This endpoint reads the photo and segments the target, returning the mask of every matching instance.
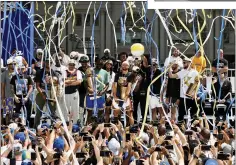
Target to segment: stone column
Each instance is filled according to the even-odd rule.
[[[152,37],[153,35],[153,40],[155,41],[157,45],[159,50],[158,49],[159,53],[159,59],[160,57],[160,40],[159,33],[160,25],[159,27],[160,21],[159,23],[159,18],[157,18],[154,22],[153,28],[153,32]],[[152,52],[153,52],[152,54],[154,58],[156,58],[157,52],[156,48],[154,44],[152,44]]]
[[[215,28],[214,30],[214,24],[209,38],[207,42],[207,49],[206,53],[208,54],[206,54],[208,58],[210,61],[211,62],[213,61],[215,52],[214,37],[214,32]],[[207,22],[208,22],[207,31],[209,32],[210,29],[212,24],[213,18],[215,18],[214,14],[211,18],[209,18]]]
[[[159,50],[160,54],[159,56],[160,58],[160,63],[164,63],[164,61],[167,55],[166,54],[166,32],[164,27],[161,23],[159,27],[160,29],[160,39],[159,37],[160,41],[160,52]]]
[[[111,53],[115,51],[113,51],[112,43],[114,43],[114,39],[112,37],[113,30],[112,29],[112,24],[111,24],[109,19],[106,13],[105,28],[105,39],[104,37],[105,41],[105,47],[109,49],[110,49]],[[111,11],[110,15],[110,17],[112,13]]]
[[[67,41],[66,46],[67,44],[67,49],[68,55],[72,50],[73,52],[72,47],[72,43],[69,39],[68,37],[66,40]],[[69,34],[72,33],[72,19],[70,19],[67,24],[67,31]],[[75,31],[74,32],[75,34]],[[75,44],[76,46],[76,43]]]
[[[104,52],[105,42],[105,16],[104,11],[102,11],[100,17],[100,39],[101,43],[97,43],[100,45],[100,55],[98,56],[102,57],[104,53],[102,52]]]
[[[221,19],[219,18],[215,20],[215,21],[214,27],[215,31],[214,35],[215,33],[214,37],[219,38],[220,34],[221,23],[220,25]],[[219,46],[218,47],[219,43],[219,40],[215,40],[215,47],[214,54],[214,58],[216,58],[218,54],[217,55],[217,50]],[[215,17],[219,16],[221,13],[220,14],[221,10],[215,10]]]

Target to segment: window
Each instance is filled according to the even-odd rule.
[[[234,30],[231,24],[227,21],[225,21],[224,37],[224,43],[235,43],[234,39],[235,41],[235,35]]]
[[[98,15],[95,21],[95,26],[99,26],[99,17],[100,19],[99,15]]]
[[[76,14],[76,26],[82,26],[82,14]]]
[[[145,26],[143,21],[144,20],[140,19],[140,15],[138,12],[134,12],[133,14],[134,22],[133,20],[130,13],[127,13],[126,21],[125,18],[124,20],[125,16],[124,14],[117,22],[115,26],[116,29],[117,43],[122,44],[123,44],[122,37],[122,32],[124,36],[124,30],[125,32],[125,43],[129,45],[133,44],[134,43],[144,43],[145,41],[145,31],[140,29],[140,28]],[[121,27],[122,23],[121,24],[121,19],[122,17],[122,21],[125,26],[126,29],[122,30],[120,30],[124,27]],[[146,20],[146,26],[148,26],[149,22],[150,21]],[[132,26],[134,25],[133,21],[134,23],[135,21],[136,27]],[[130,30],[131,27],[133,31]],[[125,20],[125,24],[124,22]],[[135,36],[134,34],[135,32]],[[150,31],[150,28],[149,29]]]
[[[85,13],[84,16],[84,20],[85,22],[85,18],[86,20],[86,26],[90,26],[90,14],[87,15],[87,19],[86,19],[86,15]]]
[[[176,16],[172,18],[173,22],[174,22],[177,29],[178,30],[182,29],[181,33],[178,33],[176,32],[172,22],[171,20],[170,22],[169,28],[172,33],[173,33],[172,35],[174,42],[183,43],[193,42],[189,34],[185,28],[182,25],[179,21],[177,17],[178,16]],[[184,22],[185,25],[189,30],[193,38],[193,23],[194,25],[196,34],[198,34],[198,20],[199,22],[199,27],[201,28],[203,24],[204,20],[199,16],[198,16],[194,18],[194,22],[188,23],[187,24]],[[206,29],[207,31],[206,25],[201,33],[201,39],[204,41],[206,38],[207,34]],[[185,17],[181,17],[180,15],[181,19],[180,17],[181,20],[185,20]],[[199,43],[200,41],[200,39],[198,35],[197,40]]]

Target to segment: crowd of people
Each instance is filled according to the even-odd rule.
[[[210,75],[206,73],[207,64],[203,50],[198,50],[192,58],[185,57],[177,48],[172,50],[172,55],[165,60],[164,67],[160,66],[158,60],[147,55],[136,57],[126,52],[121,52],[116,60],[111,54],[110,49],[105,49],[103,57],[91,57],[74,51],[66,56],[64,48],[60,48],[52,55],[42,49],[37,49],[33,61],[27,61],[20,50],[14,49],[10,57],[5,61],[1,60],[1,164],[6,165],[74,165],[78,164],[91,165],[203,165],[228,165],[235,164],[234,155],[235,150],[234,123],[228,118],[234,102],[231,83],[228,78],[228,62],[223,56],[223,50],[218,50],[219,57],[212,62]],[[210,103],[211,110],[205,108],[206,101]],[[208,91],[209,76],[212,88]],[[207,114],[212,113],[213,120],[208,118]]]

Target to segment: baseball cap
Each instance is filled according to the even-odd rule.
[[[231,154],[232,149],[231,145],[225,143],[224,142],[221,146],[222,149],[224,154]]]
[[[15,143],[13,146],[15,152],[21,152],[23,148],[22,146],[23,145],[19,143]]]
[[[157,59],[156,58],[152,58],[152,64],[157,64]]]
[[[16,63],[15,60],[14,60],[11,58],[10,57],[7,61],[7,65],[14,63]],[[2,66],[3,66],[3,65],[2,64]]]
[[[119,153],[120,147],[120,143],[114,138],[112,138],[108,143],[108,147],[111,152],[113,153],[113,155],[117,156]]]
[[[113,65],[113,61],[112,60],[108,60],[105,62]]]
[[[37,55],[39,53],[43,54],[43,50],[40,48],[36,50]]]
[[[41,128],[50,128],[50,125],[47,123],[42,123],[41,126]]]
[[[79,132],[80,128],[79,130],[79,125],[78,124],[74,124],[72,127],[72,133],[76,133]]]
[[[127,61],[125,61],[121,64],[125,64],[129,65],[129,62]]]
[[[55,139],[53,145],[53,149],[56,149],[61,151],[64,150],[64,145],[65,143],[63,138],[61,137],[59,137]]]
[[[140,71],[140,68],[136,66],[133,66],[132,71],[137,73],[138,72]]]
[[[165,161],[161,161],[159,165],[170,165],[169,162]]]
[[[80,63],[85,62],[89,62],[89,58],[86,56],[81,56],[79,61]]]
[[[18,132],[14,137],[15,140],[21,140],[19,141],[24,142],[26,138],[24,132]]]
[[[76,64],[75,60],[74,59],[70,59],[68,63],[69,64]]]
[[[70,54],[70,58],[75,58],[73,57],[79,56],[79,53],[75,51],[72,51]]]
[[[104,51],[104,53],[110,53],[110,51],[107,47]]]
[[[208,159],[205,163],[205,165],[218,165],[218,164],[217,160],[213,159]]]

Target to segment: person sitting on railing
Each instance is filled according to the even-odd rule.
[[[192,62],[191,66],[195,69],[196,69],[201,75],[202,71],[203,73],[206,67],[206,60],[204,56],[204,52],[203,50],[199,50],[199,51],[195,53],[197,54],[192,57]]]
[[[217,51],[220,51],[220,55],[219,59],[217,58],[213,60],[212,65],[212,69],[213,75],[215,78],[218,74],[222,73],[226,73],[227,76],[228,70],[228,61],[223,57],[224,53],[223,55],[223,50],[221,49]]]
[[[214,98],[216,99],[217,103],[226,105],[226,109],[224,111],[216,109],[216,113],[215,114],[217,119],[218,117],[218,120],[220,116],[223,116],[223,120],[227,119],[226,118],[226,115],[230,108],[230,100],[232,93],[232,86],[231,82],[227,79],[226,78],[226,77],[223,71],[220,75],[218,80],[215,78],[213,81],[214,86],[215,90],[215,92],[212,92]],[[211,103],[214,104],[214,102]]]

